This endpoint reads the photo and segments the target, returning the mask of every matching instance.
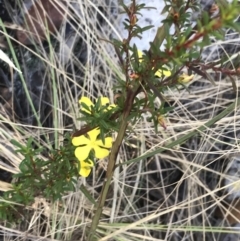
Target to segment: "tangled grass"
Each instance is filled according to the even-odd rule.
[[[12,74],[6,66],[2,65],[0,119],[0,147],[1,153],[0,166],[2,178],[0,188],[3,192],[11,188],[9,173],[13,174],[18,172],[22,156],[14,152],[10,139],[14,139],[23,144],[31,137],[39,141],[40,145],[59,147],[63,141],[63,134],[82,126],[78,119],[78,98],[83,95],[90,97],[107,96],[114,98],[112,89],[117,76],[121,75],[113,47],[106,41],[112,33],[118,34],[117,23],[113,13],[117,7],[113,1],[75,1],[74,8],[66,9],[65,21],[71,30],[69,32],[62,28],[53,41],[47,41],[39,45],[27,46],[17,44],[8,29],[1,32],[11,43],[6,51],[16,55],[15,63],[20,66],[24,74],[23,79],[16,73]],[[236,107],[233,113],[224,117],[214,125],[188,140],[183,144],[148,158],[119,167],[114,173],[111,189],[98,230],[99,240],[223,240],[223,232],[229,232],[229,216],[221,217],[221,209],[226,216],[232,206],[227,187],[223,187],[223,182],[229,176],[225,169],[229,162],[229,156],[238,154],[238,141],[239,111]],[[155,133],[154,126],[144,118],[132,127],[134,134],[128,136],[120,150],[119,163],[138,157],[165,145],[203,125],[226,108],[238,98],[239,79],[234,76],[235,92],[231,80],[222,74],[208,73],[214,80],[214,84],[197,76],[187,88],[180,91],[168,89],[168,103],[175,108],[168,114],[166,130],[161,129],[159,133]],[[0,223],[0,232],[3,240],[85,240],[94,212],[93,206],[79,189],[83,183],[96,201],[103,181],[107,163],[101,160],[93,171],[91,177],[85,180],[80,178],[75,192],[70,193],[58,201],[53,203],[43,197],[36,197],[35,202],[28,208],[20,223],[10,224],[6,221]],[[213,43],[210,49],[204,50],[207,55],[206,62],[216,61],[226,55],[226,66],[234,68],[238,67],[231,54],[237,55],[239,37]],[[227,50],[226,46],[237,47],[231,52]]]

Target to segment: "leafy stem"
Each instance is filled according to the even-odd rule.
[[[133,104],[134,100],[136,96],[139,92],[140,87],[141,88],[140,84],[133,89],[129,88],[127,94],[127,98],[125,102],[124,108],[121,120],[121,122],[118,134],[112,148],[109,158],[108,166],[107,167],[106,178],[103,185],[100,195],[100,197],[96,206],[96,212],[92,221],[88,238],[87,240],[90,241],[97,240],[95,236],[96,231],[105,203],[109,189],[116,164],[116,162],[120,147],[124,138],[125,134],[128,124],[128,118],[130,114]]]

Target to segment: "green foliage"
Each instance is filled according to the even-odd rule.
[[[113,108],[109,108],[109,105],[102,105],[101,102],[101,98],[97,98],[96,102],[92,105],[90,106],[83,102],[81,103],[81,107],[80,112],[83,116],[78,119],[84,122],[87,122],[90,126],[95,127],[99,127],[101,132],[100,134],[102,138],[101,138],[104,142],[104,138],[103,134],[114,128],[116,126],[115,121],[116,120],[112,117],[118,112],[119,108],[119,106],[114,106]]]
[[[21,153],[24,158],[19,166],[20,172],[12,177],[16,180],[13,185],[13,189],[4,193],[4,203],[3,201],[0,207],[1,211],[0,219],[4,219],[8,217],[11,219],[11,214],[10,210],[14,211],[11,213],[19,213],[19,205],[13,205],[16,203],[26,206],[32,204],[35,197],[42,196],[50,200],[55,201],[70,192],[75,190],[76,178],[78,174],[78,162],[74,155],[74,149],[71,143],[71,137],[67,135],[63,144],[58,151],[54,149],[49,150],[43,147],[37,148],[34,147],[33,139],[30,137],[25,147],[13,139],[12,142],[17,148],[16,152]],[[43,157],[44,153],[46,157]],[[21,211],[23,208],[21,205]]]
[[[134,0],[130,7],[123,5],[128,17],[124,25],[128,31],[128,37],[122,41],[115,40],[114,43],[118,52],[122,69],[126,78],[126,82],[121,81],[125,86],[121,85],[119,90],[123,94],[117,100],[117,104],[122,106],[127,97],[127,93],[129,89],[139,88],[136,94],[143,92],[146,96],[144,102],[136,98],[133,104],[133,114],[134,118],[131,120],[136,120],[135,116],[141,114],[146,110],[151,112],[155,127],[157,130],[158,124],[156,116],[160,114],[165,114],[169,111],[164,109],[165,103],[164,93],[170,88],[178,88],[179,84],[178,79],[182,69],[187,68],[191,71],[195,72],[195,66],[200,64],[204,65],[200,58],[202,48],[206,46],[210,43],[210,37],[214,37],[217,39],[222,39],[224,35],[223,29],[227,27],[239,29],[239,25],[233,22],[239,12],[239,5],[236,0],[232,4],[228,4],[223,7],[219,2],[219,13],[217,17],[212,18],[209,13],[203,12],[202,16],[197,25],[193,27],[190,15],[191,11],[196,11],[198,7],[195,1],[181,1],[165,0],[166,5],[163,12],[168,12],[168,17],[163,21],[165,30],[160,33],[164,36],[156,36],[155,40],[161,39],[160,42],[154,41],[151,45],[150,49],[144,53],[139,61],[138,51],[136,46],[131,47],[130,43],[132,38],[136,37],[140,37],[142,32],[152,27],[140,28],[137,24],[137,17],[140,13],[139,11],[145,7],[144,5],[137,5]],[[167,68],[171,69],[172,74],[167,79],[164,75],[156,79],[155,72],[160,69],[165,70]],[[158,112],[155,110],[154,101],[158,97],[162,104]],[[207,77],[204,73],[199,70],[195,73]],[[174,28],[174,33],[170,34],[169,28]],[[133,79],[129,72],[135,73]],[[159,48],[164,42],[164,48]],[[142,110],[140,112],[135,110]]]

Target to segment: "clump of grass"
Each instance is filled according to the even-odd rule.
[[[1,207],[12,208],[16,211],[12,217],[21,221],[15,224],[15,231],[11,228],[3,228],[6,238],[12,231],[20,239],[26,229],[30,233],[29,238],[36,239],[79,240],[83,239],[94,240],[133,240],[146,239],[157,240],[161,239],[178,240],[187,239],[192,240],[213,239],[216,232],[224,232],[221,227],[213,230],[212,225],[216,222],[213,213],[219,201],[218,192],[222,190],[219,179],[224,178],[221,168],[226,154],[235,152],[237,144],[233,129],[236,124],[238,99],[232,97],[239,81],[222,79],[221,75],[237,76],[238,71],[220,63],[206,63],[202,61],[199,50],[208,44],[210,35],[219,36],[219,31],[224,27],[238,28],[232,21],[235,17],[237,6],[230,5],[222,7],[217,19],[212,19],[205,13],[193,32],[190,23],[188,9],[197,7],[189,2],[166,1],[166,10],[169,14],[149,50],[140,57],[136,46],[130,46],[131,39],[150,27],[143,29],[138,26],[137,17],[144,5],[137,5],[134,0],[130,7],[122,5],[129,19],[125,24],[129,34],[126,39],[113,41],[113,45],[96,35],[98,27],[94,19],[99,14],[104,19],[96,4],[81,1],[75,3],[88,14],[87,19],[77,11],[75,16],[70,13],[76,9],[67,8],[66,21],[73,27],[72,35],[73,45],[67,46],[62,34],[57,35],[54,40],[47,39],[46,44],[35,45],[33,49],[19,48],[19,56],[30,56],[31,60],[36,58],[37,67],[29,66],[30,62],[18,64],[19,58],[15,56],[15,63],[25,74],[19,77],[15,75],[12,80],[20,79],[27,100],[25,119],[18,114],[11,116],[1,113],[2,141],[0,146],[9,165],[1,164],[2,168],[18,174],[13,189],[2,203]],[[105,134],[114,130],[117,134],[108,161],[101,161],[95,166],[90,178],[76,180],[77,167],[74,163],[73,147],[69,145],[71,138],[65,140],[65,133],[74,132],[73,136],[77,137],[87,133],[96,127],[100,127],[101,132],[100,137],[104,143]],[[80,122],[77,103],[80,96],[96,97],[107,96],[115,100],[117,108],[116,112],[106,113],[99,102],[89,107],[88,112],[82,110],[83,117]],[[49,177],[56,182],[54,188],[47,187],[33,188],[33,195],[27,195],[26,187],[22,193],[21,185],[27,185],[25,173],[29,175],[36,171],[34,180],[44,177],[36,186],[40,186]],[[52,177],[51,169],[58,167],[61,181],[73,183],[76,189],[65,189],[66,193],[61,193],[57,188],[58,181],[56,172]],[[42,99],[35,99],[36,93],[30,88],[36,79],[40,81]],[[155,73],[159,70],[166,71],[171,70],[171,77],[156,77]],[[187,75],[182,75],[181,71],[184,66],[195,75],[194,80]],[[167,30],[169,25],[175,26],[175,35],[170,35]],[[52,190],[57,192],[59,200],[50,195],[46,190]],[[71,56],[62,62],[61,53],[66,52]],[[10,51],[13,55],[17,51],[12,47],[10,38],[5,31],[11,47]],[[119,61],[112,61],[114,47]],[[158,49],[166,40],[165,50]],[[215,72],[219,73],[219,81],[215,81]],[[70,168],[70,173],[64,172],[61,168]],[[65,158],[61,156],[64,151],[68,152]],[[17,144],[19,152],[14,154]],[[7,185],[3,191],[12,188]],[[53,165],[56,160],[60,165]],[[11,225],[5,221],[4,226]],[[31,135],[33,142],[28,141]],[[51,168],[45,171],[44,166]],[[198,42],[202,37],[204,42]],[[228,116],[234,111],[234,116]],[[31,74],[27,74],[30,68]]]

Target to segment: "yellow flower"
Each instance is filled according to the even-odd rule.
[[[112,146],[112,139],[111,137],[107,137],[104,139],[105,143],[102,142],[102,140],[96,138],[100,135],[100,131],[97,127],[87,133],[88,138],[83,135],[77,137],[73,137],[72,142],[73,145],[78,147],[75,150],[75,156],[76,156],[78,160],[82,161],[87,159],[91,150],[94,150],[95,154],[95,157],[100,159],[108,156],[109,154],[109,150],[105,148],[111,148]]]
[[[170,75],[171,77],[171,72],[168,70],[163,70],[159,69],[155,72],[155,76],[159,77],[159,78],[163,76],[169,77]],[[143,53],[139,50],[138,51],[139,62],[142,62]]]
[[[91,109],[91,106],[94,106],[93,102],[87,97],[81,97],[81,99],[79,101],[80,104],[84,103],[86,105]],[[109,98],[105,97],[100,97],[100,100],[101,106],[105,106],[110,103]],[[117,106],[113,104],[110,105],[106,108],[109,109],[114,108]],[[82,111],[86,112],[90,114],[92,113],[86,109],[82,107],[82,109],[81,107]]]
[[[178,83],[182,84],[186,84],[190,82],[194,77],[194,75],[188,75],[185,73],[184,73],[180,75],[177,80],[178,82]]]
[[[94,164],[92,160],[88,159],[87,161],[81,160],[80,161],[80,166],[79,175],[84,177],[88,177]]]

